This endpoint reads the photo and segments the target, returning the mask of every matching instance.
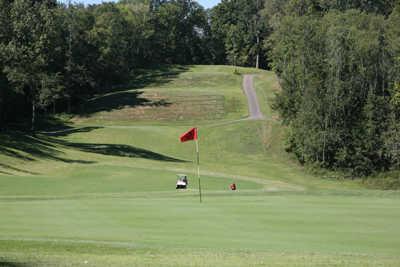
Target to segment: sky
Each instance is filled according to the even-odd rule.
[[[210,8],[214,6],[220,2],[220,0],[197,0],[202,6],[206,8]],[[117,1],[115,0],[76,0],[71,2],[80,2],[86,4],[95,4],[100,3],[106,1]],[[61,2],[66,2],[65,0]]]
[[[198,1],[202,6],[206,8],[210,8],[216,5],[221,1],[219,0],[198,0]]]

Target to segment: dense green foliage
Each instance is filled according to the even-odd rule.
[[[261,0],[237,0],[233,1],[227,0],[224,0],[211,11],[211,25],[215,51],[216,61],[223,64],[229,63],[229,64],[245,66],[255,66],[258,68],[259,65],[266,67],[265,52],[261,45],[268,32],[268,28],[261,16],[261,11],[265,2]],[[262,57],[260,62],[260,53]]]
[[[328,168],[351,170],[353,175],[368,175],[376,171],[383,171],[399,166],[399,107],[398,103],[399,87],[399,45],[400,5],[392,10],[395,1],[370,1],[363,3],[348,1],[343,5],[335,1],[271,1],[276,3],[268,6],[272,15],[270,21],[274,28],[274,32],[268,43],[272,48],[273,67],[280,78],[283,89],[274,104],[291,130],[288,139],[288,150],[294,152],[303,163],[316,163]],[[279,3],[281,10],[275,8]]]
[[[166,64],[202,64],[229,63],[237,65],[261,65],[265,67],[261,46],[265,33],[259,13],[262,7],[262,1],[255,2],[246,0],[234,1],[224,1],[209,12],[193,0],[123,0],[117,3],[105,3],[98,5],[85,6],[80,4],[66,6],[53,0],[34,1],[30,0],[0,0],[0,125],[32,116],[32,128],[35,126],[35,113],[63,111],[71,112],[87,97],[114,86],[132,83],[139,69],[150,66]]]

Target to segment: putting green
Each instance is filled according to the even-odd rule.
[[[96,167],[82,167],[78,170],[72,171],[67,175],[62,175],[61,177],[53,176],[22,177],[2,176],[3,185],[0,190],[1,197],[22,197],[26,196],[35,197],[44,197],[48,196],[59,197],[64,197],[77,195],[104,194],[134,193],[141,192],[149,193],[158,192],[167,192],[175,194],[175,184],[177,179],[176,172],[161,170],[153,170],[122,166],[118,167],[112,167],[105,165],[101,165]],[[237,179],[231,179],[223,177],[214,177],[203,175],[201,178],[203,191],[228,191],[230,183],[236,182],[240,190],[261,190],[263,185],[255,182]],[[198,181],[197,176],[193,175],[189,177],[189,186],[187,191],[193,192],[197,192],[198,186]]]

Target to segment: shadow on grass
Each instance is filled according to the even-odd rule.
[[[25,263],[13,262],[13,261],[0,260],[0,267],[29,267],[32,265]]]
[[[91,131],[104,128],[105,127],[97,126],[86,126],[88,127],[70,128],[63,129],[52,131],[42,131],[39,133],[46,135],[46,136],[57,137],[62,137],[67,136],[71,134],[80,133],[84,133],[91,132]]]
[[[138,90],[150,86],[159,86],[170,82],[178,76],[179,74],[188,70],[190,66],[175,66],[157,66],[156,68],[140,70],[136,72],[131,82],[121,86],[115,86],[111,88],[101,90],[101,93],[89,99],[81,105],[81,107],[77,113],[81,116],[90,116],[91,114],[103,111],[109,111],[127,107],[152,106],[167,106],[171,104],[166,100],[153,101],[143,97],[143,91]]]
[[[86,152],[100,154],[110,156],[128,157],[135,158],[140,158],[160,161],[175,162],[186,162],[186,161],[178,159],[158,153],[148,150],[128,145],[116,144],[103,144],[81,143],[73,143],[62,141],[62,144],[67,147],[74,148]]]
[[[160,161],[175,162],[186,162],[186,161],[168,156],[145,149],[123,144],[115,144],[93,143],[83,143],[71,142],[64,139],[59,139],[54,137],[62,137],[70,135],[68,134],[88,132],[95,130],[101,129],[104,127],[82,127],[80,128],[76,128],[59,131],[51,132],[42,132],[41,137],[42,140],[46,140],[47,143],[60,145],[64,147],[74,149],[85,152],[105,155],[110,156],[128,157],[135,158],[141,158]]]
[[[39,159],[58,161],[66,163],[91,164],[97,162],[93,161],[70,159],[63,157],[63,152],[59,150],[60,145],[65,148],[77,150],[85,152],[111,156],[141,158],[161,161],[176,162],[185,162],[185,161],[165,155],[141,148],[122,144],[105,144],[73,143],[59,138],[76,133],[83,133],[99,129],[102,127],[90,127],[74,128],[65,121],[49,116],[41,116],[36,126],[37,130],[43,130],[37,134],[30,133],[26,131],[29,125],[25,122],[10,128],[15,130],[9,130],[4,132],[0,132],[0,154],[23,161],[35,161]],[[86,101],[79,113],[84,116],[89,116],[94,113],[102,111],[109,111],[126,107],[145,106],[167,106],[171,104],[165,100],[154,101],[147,99],[142,96],[143,92],[138,90],[147,86],[159,86],[167,83],[176,78],[179,74],[188,70],[190,66],[175,66],[158,66],[155,68],[137,71],[132,79],[132,82],[122,86],[115,86],[111,88],[101,90],[101,94]],[[7,164],[1,164],[1,173],[7,174],[11,171],[33,174],[35,174]]]
[[[0,170],[0,174],[7,175],[13,175],[11,173],[3,171]]]
[[[0,133],[0,153],[9,157],[24,161],[49,160],[66,163],[89,164],[97,163],[95,161],[76,159],[71,159],[63,157],[64,152],[58,149],[65,148],[84,152],[111,156],[135,158],[140,158],[152,160],[171,162],[186,162],[186,161],[141,148],[123,144],[84,143],[71,142],[58,137],[64,137],[74,133],[89,132],[103,127],[83,127],[81,128],[73,128],[50,132],[43,132],[36,134],[30,134],[22,132],[13,131],[13,132]],[[0,163],[0,173],[9,175],[11,171],[34,175],[39,174],[33,172],[12,166],[4,163]]]
[[[78,160],[74,160],[61,157],[62,152],[57,149],[56,143],[44,138],[40,135],[34,135],[21,132],[9,132],[7,133],[2,133],[0,143],[0,154],[4,154],[8,156],[23,160],[29,161],[33,161],[37,159],[47,159],[65,162],[66,163],[78,163],[85,164],[96,163],[92,161]]]
[[[19,168],[14,167],[10,165],[2,163],[0,163],[0,167],[3,167],[1,168],[6,169],[19,172],[27,174],[35,175],[39,173],[37,173],[33,172],[24,170]],[[5,174],[11,175],[11,173],[5,172],[1,172]]]
[[[45,139],[40,135],[36,135],[18,131],[9,131],[0,133],[0,155],[3,155],[23,161],[33,162],[39,160],[50,160],[68,163],[91,164],[96,162],[94,161],[80,160],[70,159],[63,157],[63,152],[56,147],[57,143]],[[0,166],[8,175],[10,170],[11,171],[34,175],[39,174],[16,167],[9,164],[0,163]]]
[[[164,99],[156,101],[152,101],[141,96],[143,93],[143,91],[130,90],[128,91],[116,92],[107,94],[93,98],[87,101],[80,115],[87,117],[94,113],[105,111],[109,111],[113,110],[122,109],[128,107],[141,107],[147,106],[151,107],[158,106],[168,106],[172,104]]]
[[[174,65],[163,65],[145,69],[140,69],[136,71],[132,78],[131,82],[126,85],[122,86],[114,86],[110,91],[118,91],[119,89],[123,89],[128,87],[132,89],[138,89],[143,88],[149,86],[158,86],[169,83],[174,79],[180,74],[189,70],[190,66]]]

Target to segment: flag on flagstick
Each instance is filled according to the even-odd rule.
[[[197,128],[193,128],[188,131],[184,133],[180,136],[180,141],[183,142],[194,140],[197,140],[198,139]]]
[[[202,201],[201,185],[200,174],[199,155],[198,135],[198,129],[196,128],[191,128],[191,129],[184,133],[180,136],[180,140],[181,142],[185,142],[194,140],[196,144],[197,163],[197,172],[199,187],[199,192],[200,204]]]

